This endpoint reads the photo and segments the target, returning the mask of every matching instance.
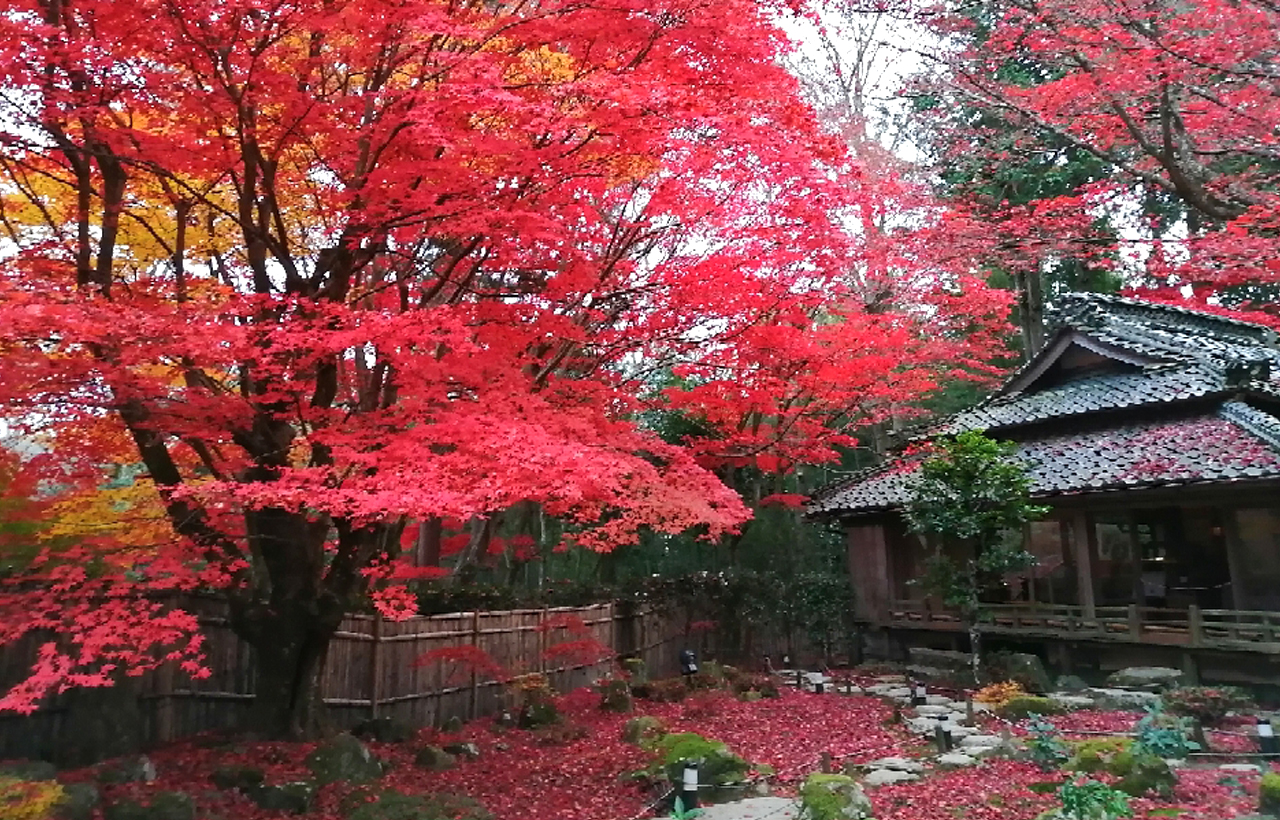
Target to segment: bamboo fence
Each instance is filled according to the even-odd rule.
[[[559,692],[589,684],[612,668],[618,656],[641,656],[653,677],[677,674],[677,657],[684,635],[684,620],[654,609],[610,602],[586,607],[465,612],[420,617],[394,622],[367,615],[348,615],[331,643],[321,691],[336,725],[347,728],[367,718],[388,717],[417,726],[441,725],[453,717],[469,719],[499,711],[504,705],[505,685],[447,660],[418,663],[418,659],[437,649],[477,646],[509,673],[544,672]],[[231,631],[223,601],[199,598],[184,601],[182,607],[197,614],[204,636],[208,678],[194,679],[169,666],[143,676],[131,688],[128,707],[136,712],[143,747],[240,726],[253,699],[254,650]],[[58,746],[81,733],[75,723],[85,711],[69,708],[74,692],[52,698],[31,716],[0,713],[0,759],[19,757],[57,758]],[[9,687],[27,675],[40,637],[27,635],[28,639],[0,648],[0,685]],[[554,648],[589,639],[606,648],[608,658],[594,663],[557,655]]]

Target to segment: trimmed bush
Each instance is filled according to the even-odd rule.
[[[861,820],[872,816],[872,804],[857,782],[847,775],[814,773],[810,775],[804,782],[800,790],[803,816],[808,820]]]
[[[600,709],[607,711],[621,713],[631,712],[633,706],[630,686],[626,680],[619,678],[606,678],[596,682],[596,689],[601,695]]]
[[[1060,714],[1063,708],[1048,698],[1029,695],[1010,698],[1006,703],[997,710],[999,715],[1009,720],[1023,720],[1033,714],[1044,715]]]
[[[1259,786],[1259,807],[1261,812],[1272,815],[1280,816],[1280,774],[1270,772],[1262,776]]]
[[[1255,708],[1256,704],[1248,693],[1235,687],[1223,686],[1218,687],[1184,686],[1169,690],[1162,694],[1162,700],[1167,711],[1174,714],[1192,718],[1206,726],[1212,726],[1220,724],[1229,712]]]
[[[1135,754],[1127,751],[1116,755],[1109,768],[1111,772],[1122,779],[1115,785],[1117,789],[1131,796],[1138,797],[1153,792],[1158,796],[1165,799],[1172,798],[1174,788],[1178,782],[1176,774],[1164,759],[1148,753]]]

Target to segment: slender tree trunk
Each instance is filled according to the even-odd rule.
[[[1017,274],[1021,327],[1026,359],[1031,359],[1043,345],[1044,337],[1044,302],[1042,273],[1038,270],[1034,270]]]
[[[975,619],[969,623],[968,631],[971,647],[971,658],[972,672],[975,685],[980,685],[982,681],[980,674],[981,666],[981,634],[979,625]]]

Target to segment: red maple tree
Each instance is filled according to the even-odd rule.
[[[1268,0],[1198,0],[1194,3],[1093,0],[1011,0],[979,7],[960,3],[927,4],[927,23],[940,37],[938,50],[929,50],[929,91],[970,112],[967,118],[951,118],[953,156],[1022,164],[1029,176],[1054,177],[1068,149],[1099,163],[1107,175],[1056,201],[1057,213],[1075,212],[1086,222],[1109,212],[1121,235],[1111,241],[1082,225],[1063,233],[1040,213],[998,202],[981,203],[984,213],[998,213],[1003,225],[992,239],[999,247],[1021,246],[1017,236],[1030,230],[1057,241],[1032,249],[1038,265],[1065,256],[1100,262],[1102,256],[1139,258],[1131,267],[1152,287],[1193,288],[1198,299],[1273,304],[1280,266],[1275,263],[1280,147],[1275,127],[1280,115],[1274,33],[1280,25],[1280,8]],[[994,121],[1005,138],[991,140]]]
[[[849,281],[859,244],[840,216],[857,195],[842,148],[819,131],[775,57],[783,42],[765,6],[746,0],[442,3],[431,0],[137,0],[127,3],[23,0],[0,17],[0,72],[4,80],[0,292],[0,405],[11,429],[41,443],[44,455],[28,463],[61,493],[95,492],[117,464],[140,464],[135,481],[171,525],[173,538],[146,546],[107,539],[54,543],[9,578],[0,594],[1,639],[49,629],[66,637],[46,644],[31,678],[0,701],[2,708],[32,710],[44,693],[179,661],[199,673],[194,618],[147,595],[202,589],[227,596],[233,629],[257,650],[253,727],[271,736],[306,736],[322,726],[321,678],[329,640],[351,605],[367,594],[396,617],[412,612],[393,566],[407,521],[476,521],[528,501],[570,523],[575,544],[606,550],[644,526],[674,532],[699,524],[713,538],[748,515],[741,501],[697,461],[698,449],[664,442],[636,422],[651,392],[636,364],[679,366],[740,381],[734,362],[748,362],[744,391],[691,395],[714,419],[764,412],[781,419],[768,438],[788,460],[829,454],[828,423],[878,395],[898,401],[931,383],[907,374],[910,363],[969,356],[958,331],[999,320],[1002,307],[962,275],[934,274],[912,299],[876,314],[858,308]],[[765,445],[755,427],[723,444],[735,458]]]

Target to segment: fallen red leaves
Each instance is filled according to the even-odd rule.
[[[454,735],[424,729],[416,743],[370,745],[392,768],[379,785],[408,793],[451,792],[466,794],[482,802],[500,820],[561,820],[569,816],[598,820],[627,820],[640,816],[653,796],[626,776],[647,763],[645,752],[620,740],[622,725],[630,716],[599,711],[599,696],[585,687],[558,699],[566,720],[585,729],[586,735],[555,746],[531,732],[498,727],[489,719],[475,721]],[[771,782],[773,793],[792,794],[799,780],[817,769],[824,751],[840,763],[925,751],[902,731],[886,723],[891,709],[875,698],[801,694],[788,689],[781,698],[746,703],[722,692],[702,693],[682,703],[640,703],[645,713],[659,717],[671,731],[693,731],[722,740],[745,758],[778,770]],[[1055,796],[1030,790],[1030,785],[1061,781],[1061,774],[1046,774],[1027,763],[997,760],[972,768],[932,774],[918,782],[880,787],[870,792],[881,820],[1025,820],[1054,805]],[[261,810],[239,795],[214,792],[205,778],[215,766],[234,762],[266,768],[269,781],[283,782],[307,776],[302,763],[309,745],[262,743],[213,747],[195,740],[153,754],[160,776],[158,783],[115,786],[107,794],[181,788],[196,797],[203,811],[250,820],[284,817]],[[1256,804],[1256,777],[1207,768],[1182,770],[1175,804],[1183,820],[1212,820],[1246,813]],[[469,740],[481,749],[480,757],[443,772],[427,771],[413,763],[413,754],[420,745]],[[1136,717],[1135,713],[1084,711],[1056,718],[1066,732],[1129,731]],[[349,788],[339,783],[322,789],[311,817],[338,820]],[[1158,817],[1172,805],[1143,798],[1134,802],[1136,817]]]

